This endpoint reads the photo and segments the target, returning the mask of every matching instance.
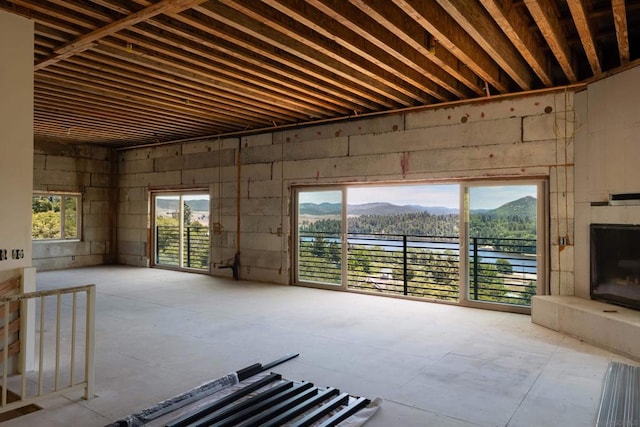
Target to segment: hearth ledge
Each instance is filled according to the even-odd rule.
[[[532,300],[532,322],[545,327],[582,340],[589,343],[640,361],[640,311],[630,309],[614,305],[573,296],[535,296]]]

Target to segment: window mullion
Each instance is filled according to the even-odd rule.
[[[65,225],[65,215],[66,197],[64,196],[60,196],[60,236],[61,240],[66,238]]]

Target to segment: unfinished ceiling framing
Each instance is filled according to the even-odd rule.
[[[173,0],[0,0],[0,8],[35,20],[35,138],[41,141],[105,144],[122,147],[266,129],[325,120],[561,86],[591,79],[632,63],[640,56],[640,0]]]

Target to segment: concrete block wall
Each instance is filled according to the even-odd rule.
[[[224,231],[212,239],[212,259],[214,263],[233,255],[238,245],[241,253],[241,277],[245,279],[289,284],[291,255],[291,191],[297,185],[327,185],[347,183],[386,183],[473,180],[503,178],[545,178],[549,183],[550,225],[551,293],[558,294],[572,292],[572,265],[568,260],[573,240],[573,93],[562,91],[407,112],[248,136],[221,142],[215,140],[130,150],[120,154],[120,220],[125,215],[133,216],[126,222],[118,220],[119,261],[135,265],[148,265],[149,224],[148,201],[149,190],[209,187],[212,201],[212,221],[221,223]],[[213,269],[212,274],[228,274],[227,270]]]
[[[236,195],[236,158],[239,142],[238,138],[231,138],[120,151],[118,156],[119,190],[119,202],[117,226],[118,262],[123,264],[139,266],[148,266],[152,264],[151,217],[151,204],[152,194],[157,192],[191,190],[206,190],[212,199],[211,212],[212,221],[223,224],[223,233],[212,236],[213,262],[232,257],[235,253]],[[217,195],[222,193],[222,199]],[[230,274],[229,270],[223,271]]]
[[[37,241],[33,243],[33,265],[40,271],[103,264],[113,262],[115,253],[112,240],[113,219],[116,211],[113,202],[115,180],[113,176],[113,152],[109,149],[95,146],[48,143],[35,143],[33,172],[34,182],[33,191],[71,192],[80,193],[82,198],[82,233],[80,241]]]

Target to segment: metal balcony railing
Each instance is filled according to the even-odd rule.
[[[209,269],[210,247],[210,239],[208,227],[202,226],[185,226],[183,233],[183,255],[182,266],[187,268],[200,269]],[[180,266],[180,228],[177,226],[156,226],[156,264],[174,266]]]
[[[349,233],[347,237],[347,285],[349,289],[365,290],[439,300],[454,301],[459,299],[460,246],[458,237],[366,234]],[[471,238],[469,246],[469,299],[527,306],[536,290],[536,241],[527,239],[515,239],[479,238]],[[299,237],[298,278],[304,281],[341,285],[342,242],[339,233],[301,232]]]

